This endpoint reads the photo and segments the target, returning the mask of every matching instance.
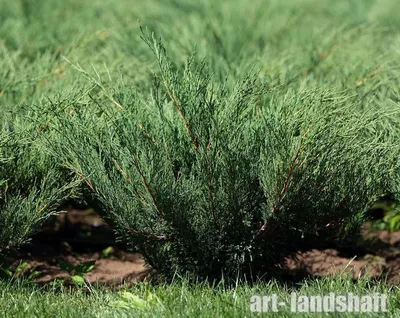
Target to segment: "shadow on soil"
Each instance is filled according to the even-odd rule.
[[[40,273],[35,282],[42,284],[46,284],[58,278],[69,280],[69,274],[60,269],[60,262],[66,261],[74,265],[89,261],[96,261],[94,269],[85,276],[89,283],[98,283],[116,287],[144,280],[154,271],[146,266],[144,261],[138,253],[128,252],[125,245],[116,242],[112,228],[106,224],[102,218],[92,210],[77,210],[69,207],[68,212],[57,216],[48,221],[29,243],[8,257],[8,261],[12,264],[12,268],[16,268],[22,261],[28,263],[24,270],[27,274],[34,270]],[[350,245],[334,245],[299,253],[293,258],[287,259],[286,263],[279,268],[274,278],[290,286],[294,286],[299,282],[307,278],[319,277],[328,275],[341,274],[351,275],[355,280],[366,275],[376,280],[383,280],[391,285],[400,284],[400,232],[389,233],[385,231],[369,231],[366,224],[359,243]]]

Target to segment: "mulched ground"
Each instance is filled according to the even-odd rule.
[[[350,255],[348,250],[344,251],[333,249],[313,250],[299,254],[296,259],[288,259],[286,267],[293,276],[299,275],[310,276],[325,276],[334,274],[350,275],[355,279],[362,277],[368,276],[373,279],[386,281],[389,285],[400,285],[400,232],[390,234],[384,230],[378,233],[370,234],[369,236],[375,235],[379,241],[381,236],[388,245],[386,248],[376,250],[373,254],[368,253],[360,255],[356,253]]]
[[[41,272],[35,280],[38,284],[46,284],[57,278],[69,279],[69,274],[60,269],[60,262],[64,260],[76,265],[81,262],[96,261],[94,269],[86,275],[86,280],[92,284],[97,283],[113,286],[121,286],[146,279],[153,271],[147,267],[139,254],[127,252],[126,247],[115,242],[112,229],[92,210],[81,211],[77,210],[72,210],[49,221],[33,239],[30,243],[20,249],[17,253],[8,257],[14,269],[22,262],[28,262],[25,273],[36,271]],[[349,274],[355,279],[368,275],[373,278],[386,281],[389,285],[400,285],[400,232],[390,233],[383,231],[370,232],[366,228],[363,235],[364,241],[362,246],[341,248],[317,249],[306,252],[299,252],[296,258],[287,260],[286,264],[282,267],[285,279],[295,281],[307,277],[325,276],[335,274]]]

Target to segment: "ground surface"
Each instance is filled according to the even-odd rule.
[[[340,314],[336,313],[324,314],[324,316],[341,317],[384,317],[397,318],[400,314],[400,289],[373,284],[366,280],[360,280],[356,283],[348,279],[327,279],[322,278],[314,280],[306,280],[294,287],[288,288],[274,281],[254,285],[242,284],[238,286],[227,286],[223,284],[212,286],[201,283],[190,285],[185,280],[168,284],[157,285],[142,283],[135,284],[123,291],[111,291],[107,289],[95,287],[89,287],[77,289],[61,289],[49,287],[26,286],[15,284],[5,284],[0,280],[0,317],[38,317],[42,318],[53,317],[144,317],[205,317],[280,317],[323,317],[320,313],[311,312],[307,314],[292,313],[289,305],[280,308],[278,313],[271,310],[258,314],[253,314],[250,309],[250,300],[253,295],[270,295],[275,294],[280,302],[290,303],[291,293],[295,292],[299,295],[327,295],[333,291],[341,296],[350,293],[361,295],[376,293],[383,293],[388,295],[387,312],[381,312],[371,313],[366,315],[352,312]]]
[[[128,252],[125,246],[115,242],[112,230],[97,214],[90,210],[86,211],[73,210],[52,220],[33,238],[32,242],[10,257],[14,268],[21,262],[28,262],[25,272],[37,271],[41,274],[34,280],[38,283],[44,284],[52,281],[57,278],[69,279],[69,274],[59,268],[61,260],[65,260],[75,265],[79,263],[96,260],[94,269],[85,276],[89,283],[100,283],[115,286],[120,286],[138,281],[143,281],[152,271],[145,263],[139,254]],[[378,231],[370,232],[366,229],[363,236],[365,241],[357,246],[335,247],[298,253],[297,259],[288,259],[282,271],[285,280],[297,281],[307,277],[318,277],[332,274],[349,273],[353,279],[366,276],[386,282],[391,285],[400,285],[400,232],[389,233],[385,231]]]

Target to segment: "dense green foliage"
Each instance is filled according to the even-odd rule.
[[[0,140],[0,253],[16,248],[26,240],[48,217],[56,212],[64,201],[70,196],[71,189],[78,183],[65,173],[61,178],[62,171],[57,163],[47,160],[34,149],[35,145],[30,140],[31,136],[21,128],[13,131],[13,124],[8,127],[4,126]]]
[[[140,1],[134,6],[127,1],[94,1],[89,4],[73,0],[59,2],[43,1],[2,2],[0,33],[1,44],[0,93],[0,127],[5,137],[0,153],[3,157],[0,178],[3,185],[1,207],[0,249],[21,243],[34,228],[64,200],[72,195],[94,207],[113,224],[119,236],[141,252],[149,263],[167,275],[187,272],[210,278],[242,274],[248,277],[270,270],[286,256],[301,248],[311,247],[317,241],[343,239],[357,229],[368,206],[382,194],[398,191],[398,122],[399,84],[397,60],[400,46],[400,25],[395,13],[399,6],[396,1],[362,1],[342,1],[335,3],[315,1],[253,1],[250,5],[242,1]],[[75,178],[82,182],[70,192],[65,193]],[[137,19],[149,28],[141,32]],[[162,42],[148,30],[162,37]]]

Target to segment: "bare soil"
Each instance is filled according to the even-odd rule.
[[[91,261],[96,261],[94,269],[85,276],[87,281],[92,284],[98,283],[113,286],[121,286],[146,279],[153,270],[145,265],[144,261],[139,254],[128,252],[125,245],[116,243],[112,229],[95,213],[91,210],[82,211],[72,210],[67,213],[58,216],[47,223],[31,242],[9,257],[12,267],[16,268],[21,262],[27,262],[26,273],[30,273],[35,270],[41,273],[35,280],[38,284],[46,284],[57,278],[69,280],[69,274],[60,269],[61,260],[67,261],[75,265],[82,262]],[[360,246],[335,247],[324,249],[316,249],[305,252],[299,252],[295,258],[287,259],[286,264],[282,266],[282,271],[287,279],[295,281],[307,277],[318,277],[337,274],[342,275],[350,275],[355,279],[366,276],[379,280],[383,280],[391,285],[400,285],[400,232],[390,233],[383,231],[370,232],[366,227],[363,234],[363,242]]]

